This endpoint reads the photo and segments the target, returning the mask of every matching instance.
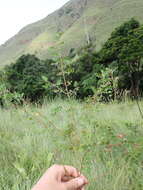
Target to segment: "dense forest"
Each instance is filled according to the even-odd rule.
[[[14,63],[12,63],[3,69],[0,74],[0,104],[3,106],[9,104],[9,103],[20,104],[24,101],[37,102],[42,102],[45,98],[52,99],[56,97],[84,99],[90,97],[94,98],[95,101],[99,101],[108,102],[114,100],[121,100],[126,96],[133,98],[141,97],[143,89],[143,36],[143,26],[136,20],[134,18],[124,23],[113,31],[110,37],[103,45],[101,49],[97,52],[94,43],[88,41],[86,46],[78,50],[78,52],[71,48],[68,56],[64,57],[59,54],[52,59],[42,60],[31,54],[23,55]]]

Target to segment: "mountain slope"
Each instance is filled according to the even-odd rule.
[[[44,59],[50,56],[53,56],[56,50],[60,50],[60,53],[67,54],[71,48],[77,48],[86,45],[87,41],[91,40],[96,42],[97,49],[99,49],[103,43],[107,40],[114,28],[118,26],[123,22],[133,17],[137,18],[143,24],[143,11],[142,13],[143,1],[141,0],[71,0],[61,8],[45,18],[44,19],[32,24],[25,27],[16,35],[5,43],[4,45],[0,46],[0,65],[2,66],[14,60],[21,55],[25,53],[35,53],[39,57]]]

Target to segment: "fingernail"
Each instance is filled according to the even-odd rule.
[[[82,178],[78,178],[77,182],[79,186],[85,185],[84,184],[84,179]]]

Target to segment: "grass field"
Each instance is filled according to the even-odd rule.
[[[143,190],[143,122],[135,102],[131,102],[104,104],[82,103],[75,101],[69,101],[55,100],[57,101],[46,103],[40,107],[30,106],[28,104],[21,108],[12,108],[5,110],[0,109],[0,190],[28,190],[49,166],[55,163],[73,165],[83,172],[88,178],[90,183],[87,189],[90,190]],[[139,105],[143,105],[142,101]]]

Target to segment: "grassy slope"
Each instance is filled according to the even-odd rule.
[[[49,48],[53,46],[61,49],[63,53],[67,53],[69,49],[73,47],[77,48],[85,44],[86,35],[87,31],[90,35],[92,40],[96,41],[97,48],[98,50],[101,46],[107,39],[112,31],[123,22],[133,17],[137,18],[143,24],[143,11],[142,13],[143,1],[141,0],[89,0],[85,7],[85,0],[72,0],[59,10],[44,19],[26,27],[20,31],[20,33],[5,44],[5,48],[0,47],[0,65],[6,64],[12,59],[14,59],[23,53],[29,52],[32,53],[36,53],[39,57],[43,58],[47,58],[47,56],[52,55],[51,51]],[[64,43],[63,47],[60,45],[62,41]],[[75,15],[72,17],[71,15]],[[58,15],[61,14],[61,16]]]
[[[143,189],[143,185],[142,181],[143,177],[142,163],[143,153],[142,154],[143,142],[142,138],[143,132],[143,123],[135,103],[131,102],[116,104],[116,103],[107,105],[87,103],[79,103],[75,101],[65,102],[59,100],[54,102],[48,103],[41,108],[37,108],[26,105],[22,108],[6,110],[0,110],[0,190],[28,190],[39,176],[53,163],[70,164],[80,169],[90,179],[90,185],[88,186],[88,190],[132,190],[130,189],[139,190]],[[124,138],[119,138],[118,134],[125,134]]]

